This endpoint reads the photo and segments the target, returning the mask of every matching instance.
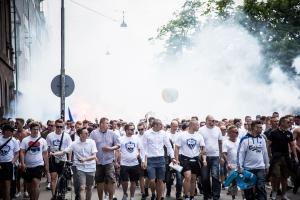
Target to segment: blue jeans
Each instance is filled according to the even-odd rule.
[[[176,196],[179,196],[181,194],[182,188],[182,176],[180,172],[170,169],[169,165],[166,165],[166,185],[167,193],[170,192],[171,192],[171,187],[173,184],[174,179],[173,177],[173,173],[175,174],[176,178]]]
[[[163,180],[164,182],[166,169],[165,166],[165,158],[163,157],[149,157],[151,158],[147,158],[147,167],[148,177],[150,180],[152,179],[156,179]]]
[[[220,199],[221,188],[221,184],[219,180],[219,158],[218,156],[216,156],[211,157],[207,157],[207,166],[203,166],[201,170],[201,177],[202,185],[203,189],[204,199],[208,199],[212,194],[213,200],[217,200]],[[211,188],[210,175],[212,178],[212,186]]]
[[[253,169],[248,171],[256,175],[257,180],[255,188],[255,194],[253,188],[246,190],[244,190],[244,192],[246,200],[267,200],[267,194],[265,188],[266,177],[266,173],[264,169]]]

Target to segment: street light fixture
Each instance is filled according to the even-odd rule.
[[[123,12],[123,20],[120,26],[121,27],[125,28],[126,26],[127,28],[127,25],[125,21],[124,10]]]

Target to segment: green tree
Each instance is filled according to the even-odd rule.
[[[156,39],[166,39],[166,52],[172,54],[181,52],[183,48],[188,48],[191,44],[190,39],[192,35],[206,23],[199,20],[204,17],[215,20],[222,21],[232,18],[246,29],[259,40],[262,45],[264,54],[268,64],[277,62],[281,65],[283,69],[289,72],[293,72],[292,65],[293,59],[300,54],[300,0],[270,0],[266,1],[256,0],[244,0],[244,4],[241,6],[234,6],[234,0],[187,0],[182,7],[181,11],[176,13],[174,19],[170,21],[159,29]]]

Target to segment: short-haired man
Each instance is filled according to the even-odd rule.
[[[296,149],[296,146],[294,142],[293,135],[289,130],[290,124],[288,117],[284,116],[286,117],[281,117],[279,121],[279,125],[278,129],[271,131],[268,138],[270,142],[271,152],[272,156],[271,161],[270,173],[272,178],[272,194],[271,199],[276,199],[277,192],[281,183],[282,189],[282,199],[288,200],[289,199],[286,195],[287,185],[287,179],[290,174],[290,170],[291,170],[289,165],[290,161],[290,157],[289,148],[291,149],[294,154],[296,162],[299,162]]]
[[[189,127],[188,131],[181,133],[177,139],[175,147],[175,157],[177,161],[178,159],[183,167],[183,171],[182,171],[184,178],[183,186],[184,192],[184,198],[187,200],[193,200],[195,195],[196,182],[197,176],[200,172],[200,159],[204,160],[204,165],[207,165],[206,161],[206,157],[204,148],[205,146],[203,136],[197,133],[199,128],[199,124],[197,120],[193,119],[189,122]]]
[[[140,153],[141,145],[138,138],[134,134],[134,125],[131,123],[129,123],[124,126],[125,135],[119,138],[120,142],[120,151],[118,151],[117,161],[120,165],[120,178],[122,183],[123,195],[123,200],[127,200],[128,195],[127,193],[128,185],[129,180],[130,182],[130,198],[128,199],[132,200],[135,198],[134,196],[136,185],[136,181],[140,180],[139,179],[140,166],[139,164],[138,157]]]
[[[55,130],[55,122],[52,120],[48,120],[47,123],[47,127],[43,132],[42,130],[41,135],[45,140],[46,138],[49,133],[56,131]]]
[[[10,190],[11,182],[13,179],[13,166],[18,158],[19,156],[19,150],[20,150],[18,141],[13,137],[14,128],[10,125],[4,125],[2,128],[2,135],[0,135],[0,175],[1,173],[0,180],[0,186],[2,189],[3,199],[5,200],[9,200],[10,198]]]
[[[199,133],[203,136],[206,149],[206,156],[207,166],[202,167],[201,171],[203,191],[205,200],[209,198],[212,192],[213,200],[217,200],[220,199],[221,188],[221,184],[219,180],[219,165],[222,160],[222,134],[220,128],[215,126],[215,120],[213,116],[209,115],[206,118],[206,125],[200,128]],[[212,187],[211,189],[210,177],[211,173]]]
[[[50,152],[62,151],[70,145],[72,141],[69,134],[64,132],[63,130],[64,126],[63,120],[59,119],[55,121],[55,131],[48,134],[46,138],[46,139],[48,146]],[[69,153],[68,156],[64,155],[58,158],[53,156],[49,156],[49,170],[51,177],[51,186],[52,194],[53,196],[55,192],[58,175],[62,173],[64,162],[67,160],[71,160],[71,156]]]
[[[80,139],[72,142],[72,144],[63,151],[59,151],[54,153],[50,153],[53,155],[62,155],[66,153],[70,153],[73,152],[74,158],[74,166],[76,166],[76,175],[78,179],[79,183],[80,191],[80,199],[83,200],[91,200],[92,194],[92,187],[94,182],[94,178],[96,169],[96,154],[97,150],[96,145],[94,140],[90,139],[88,139],[88,134],[89,136],[88,130],[85,128],[81,128],[77,130],[77,134],[78,134]]]
[[[31,122],[29,127],[31,134],[23,139],[20,145],[20,156],[21,168],[24,172],[24,180],[26,181],[31,200],[38,200],[40,192],[40,182],[44,169],[48,174],[48,146],[46,140],[40,136],[39,132],[40,126],[38,122]]]
[[[97,163],[96,168],[95,181],[97,185],[98,198],[101,200],[103,199],[104,183],[108,184],[107,185],[107,190],[109,194],[109,200],[113,200],[114,190],[114,185],[116,181],[115,178],[115,171],[113,163],[115,157],[114,152],[116,150],[120,147],[118,136],[112,131],[108,129],[109,125],[109,120],[104,117],[100,119],[99,128],[91,132],[90,137],[92,139],[95,141],[98,152],[97,153]]]
[[[140,168],[140,176],[139,174],[140,180],[139,179],[140,185],[140,187],[142,195],[142,200],[145,200],[148,195],[148,187],[149,183],[147,171],[146,169]],[[139,138],[139,143],[142,144],[143,144],[143,142],[144,132],[146,131],[146,127],[145,122],[140,122],[137,126],[138,133],[137,136],[138,140]],[[139,162],[140,166],[142,161],[141,162],[142,157],[140,153],[139,155]]]
[[[266,177],[266,173],[268,169],[269,165],[269,161],[268,154],[266,146],[266,142],[264,138],[260,135],[262,131],[262,122],[254,120],[251,125],[251,129],[249,133],[241,139],[238,149],[237,168],[241,174],[244,169],[245,169],[256,175],[257,179],[255,187],[255,195],[253,188],[248,189],[244,190],[244,192],[246,199],[251,199],[266,200],[267,196],[265,188]]]
[[[167,149],[167,153],[171,158],[172,162],[176,162],[171,144],[166,134],[162,130],[162,122],[158,119],[154,119],[152,125],[153,127],[146,132],[144,136],[143,148],[145,155],[142,159],[142,167],[147,169],[148,175],[150,182],[150,186],[152,190],[156,189],[157,197],[155,197],[155,194],[152,194],[151,200],[154,200],[155,198],[160,199],[162,198],[163,188],[163,182],[165,178],[165,166],[164,149],[164,145]],[[157,182],[154,181],[157,180]]]
[[[229,126],[227,131],[228,139],[224,141],[223,142],[223,158],[225,159],[225,163],[227,168],[229,171],[230,172],[236,169],[237,157],[237,152],[239,144],[238,135],[239,133],[237,127],[233,125]],[[237,188],[236,181],[228,190],[234,200],[237,193]]]
[[[173,174],[172,175],[173,171],[175,173],[176,181],[176,199],[180,198],[181,197],[182,187],[182,176],[180,172],[173,170],[170,169],[169,164],[170,163],[167,163],[166,168],[166,190],[167,188],[166,196],[169,197],[171,193],[171,187],[173,184],[173,179],[174,181]],[[169,139],[174,150],[175,150],[175,146],[177,139],[181,133],[178,129],[179,127],[179,122],[176,120],[172,120],[170,126],[170,128],[166,133]],[[198,119],[197,120],[198,122]]]

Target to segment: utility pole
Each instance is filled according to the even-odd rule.
[[[60,86],[61,84],[61,110],[60,108],[61,114],[61,119],[64,120],[65,120],[65,28],[64,24],[65,20],[64,5],[64,0],[61,0],[61,75],[60,79],[61,83]]]

